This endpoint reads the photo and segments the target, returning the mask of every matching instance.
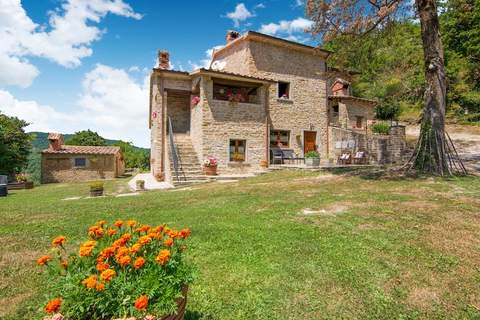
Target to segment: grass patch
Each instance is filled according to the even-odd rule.
[[[42,276],[34,262],[35,258],[46,251],[52,238],[59,234],[68,235],[71,249],[79,244],[88,226],[101,219],[132,218],[151,224],[165,222],[177,227],[189,226],[192,230],[191,246],[189,256],[199,267],[200,275],[189,294],[187,319],[329,319],[336,318],[387,319],[476,318],[480,317],[480,276],[478,268],[480,264],[480,179],[468,177],[455,179],[394,179],[374,178],[367,174],[356,175],[349,172],[316,173],[282,171],[230,184],[213,183],[182,190],[144,193],[135,197],[63,200],[88,194],[88,184],[55,184],[14,192],[9,197],[0,199],[1,224],[0,229],[0,270],[1,278],[0,319],[42,319]],[[124,191],[126,180],[118,180],[105,183],[105,193],[110,194]]]

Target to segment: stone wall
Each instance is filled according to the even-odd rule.
[[[190,131],[190,95],[183,93],[169,92],[168,96],[168,100],[167,115],[171,118],[172,122],[172,126],[175,133],[185,133]]]
[[[42,183],[71,182],[76,182],[103,179],[112,179],[116,177],[116,171],[117,161],[115,155],[85,155],[77,154],[73,155],[69,154],[42,154],[41,170],[42,174]],[[86,166],[81,168],[74,167],[74,158],[86,158]],[[118,173],[123,175],[122,168],[118,168]]]
[[[219,160],[218,169],[219,174],[238,173],[246,173],[258,170],[260,167],[260,162],[265,158],[266,148],[265,142],[266,122],[266,112],[264,104],[239,103],[233,103],[226,101],[214,100],[212,94],[213,82],[206,77],[202,81],[202,95],[205,100],[196,108],[201,108],[203,116],[202,127],[202,149],[201,153],[203,157],[214,156]],[[231,162],[229,159],[229,145],[230,139],[237,139],[246,140],[246,158],[244,162]],[[260,89],[260,96],[264,97],[264,90]]]
[[[324,73],[326,65],[324,59],[318,56],[264,42],[244,40],[241,45],[229,47],[216,56],[216,60],[223,62],[225,71],[266,78],[290,83],[290,99],[278,99],[277,84],[271,84],[269,95],[269,124],[271,129],[284,130],[290,130],[290,146],[296,153],[303,154],[303,137],[304,131],[317,131],[317,149],[321,154],[326,152],[328,116],[327,112],[326,79]]]
[[[330,150],[329,157],[336,160],[343,152],[349,152],[353,154],[357,151],[367,151],[370,163],[383,164],[400,164],[407,160],[409,151],[406,144],[405,130],[405,126],[395,126],[391,128],[389,135],[379,135],[341,128],[333,127],[329,127],[329,140]]]

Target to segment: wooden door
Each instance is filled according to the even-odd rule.
[[[304,131],[304,154],[308,153],[310,151],[316,151],[316,131]]]

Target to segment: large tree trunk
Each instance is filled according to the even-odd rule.
[[[440,36],[438,15],[437,14],[436,0],[416,0],[417,8],[421,24],[421,32],[424,52],[425,72],[426,81],[425,102],[421,123],[420,135],[414,153],[410,162],[410,168],[414,168],[421,172],[442,175],[450,175],[456,173],[466,173],[451,141],[445,131],[446,87],[444,60],[444,55]]]

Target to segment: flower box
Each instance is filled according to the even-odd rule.
[[[64,235],[53,239],[50,254],[38,258],[37,264],[44,267],[49,274],[48,280],[44,284],[46,295],[49,299],[44,308],[52,320],[69,319],[118,319],[183,320],[187,299],[188,286],[193,278],[193,267],[184,260],[183,253],[186,249],[186,241],[190,234],[190,229],[175,230],[163,224],[155,227],[137,224],[134,220],[125,221],[118,220],[108,226],[107,221],[99,221],[88,229],[88,239],[73,253],[67,252],[65,245],[67,239]]]

